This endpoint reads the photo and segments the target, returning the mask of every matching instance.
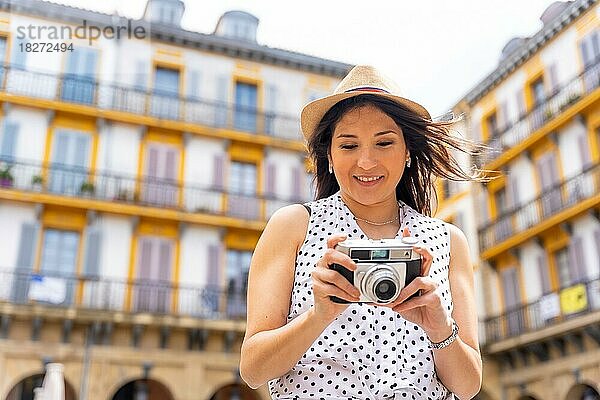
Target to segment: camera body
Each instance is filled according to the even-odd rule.
[[[368,303],[387,304],[393,302],[398,296],[401,290],[421,274],[422,257],[412,249],[419,241],[412,237],[405,237],[400,239],[390,239],[372,240],[368,239],[346,240],[335,246],[337,250],[347,255],[356,263],[357,267],[356,271],[351,271],[339,264],[333,264],[329,267],[342,275],[360,291],[360,298],[358,303]],[[348,304],[348,301],[332,296],[332,302]]]

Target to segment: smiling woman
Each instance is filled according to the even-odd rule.
[[[267,225],[253,255],[249,274],[247,326],[241,357],[240,374],[252,388],[268,381],[272,398],[383,399],[393,398],[432,399],[472,398],[480,389],[481,367],[473,289],[473,273],[465,237],[459,229],[429,216],[434,176],[464,180],[484,179],[462,170],[448,149],[476,152],[478,146],[450,134],[451,122],[434,122],[422,106],[398,95],[397,87],[372,67],[358,66],[353,69],[331,95],[309,103],[302,111],[302,126],[316,169],[317,194],[314,202],[285,207],[276,212]],[[357,270],[356,261],[335,248],[344,239],[406,239],[407,234],[413,236],[411,242],[420,242],[413,249],[422,259],[420,275],[403,287],[396,299],[386,304],[359,303],[361,292],[331,264],[338,264],[351,271]]]

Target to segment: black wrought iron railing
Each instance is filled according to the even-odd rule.
[[[0,301],[16,304],[42,304],[50,307],[77,308],[106,311],[160,314],[195,317],[205,319],[243,319],[246,315],[246,295],[245,291],[205,285],[193,286],[155,280],[135,280],[129,281],[125,278],[64,275],[58,272],[33,272],[24,267],[17,270],[0,269]]]
[[[500,315],[485,320],[485,342],[489,344],[526,333],[538,331],[546,327],[559,324],[567,320],[592,312],[600,310],[600,279],[596,278],[570,285],[558,291],[545,294],[535,301],[507,311]]]
[[[522,232],[539,224],[548,218],[600,194],[600,164],[593,164],[579,174],[545,190],[540,196],[524,204],[518,205],[499,215],[495,220],[488,223],[479,229],[479,242],[480,250],[484,251],[501,243],[516,234]]]
[[[498,129],[487,144],[492,150],[476,157],[476,165],[485,165],[497,159],[502,152],[522,142],[544,125],[557,117],[570,106],[576,103],[597,88],[600,83],[600,60],[598,60],[583,72],[561,86],[555,89],[545,101],[535,106],[532,110],[525,114],[516,121]]]
[[[138,87],[99,81],[93,77],[71,74],[52,74],[24,69],[8,65],[0,66],[0,92],[42,99],[85,105],[104,110],[116,111],[168,120],[185,122],[218,128],[224,128],[253,133],[257,133],[289,140],[301,140],[299,119],[279,112],[264,112],[254,108],[190,96],[186,97],[181,95],[158,90],[147,90]]]
[[[222,187],[202,186],[174,180],[145,177],[139,178],[133,175],[119,174],[107,171],[91,171],[86,168],[56,163],[45,164],[8,159],[2,159],[0,163],[0,189],[10,189],[113,202],[171,209],[192,213],[201,213],[226,216],[251,220],[266,220],[279,208],[285,205],[309,200],[292,198],[287,199],[266,195],[251,195],[233,192]]]

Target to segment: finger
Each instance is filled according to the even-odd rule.
[[[413,248],[413,250],[422,257],[421,276],[428,276],[433,261],[433,257],[429,251],[425,248],[420,246],[417,246]]]
[[[422,296],[426,293],[434,291],[437,289],[437,285],[431,278],[423,277],[418,277],[402,289],[398,297],[393,303],[400,304],[420,290],[422,290]]]
[[[358,298],[360,295],[360,291],[343,276],[336,271],[327,269],[322,269],[320,270],[314,270],[312,274],[314,282],[320,282],[329,285],[333,285],[345,292],[349,296]]]
[[[408,228],[409,227],[405,227],[403,230],[402,235],[402,237],[408,237],[410,236],[410,232]]]
[[[404,312],[415,308],[427,306],[434,306],[442,303],[438,296],[435,293],[431,292],[422,296],[416,297],[395,306],[392,309],[397,312]]]
[[[328,237],[327,242],[327,247],[333,249],[339,243],[347,239],[347,235],[338,233],[332,235]]]
[[[343,266],[351,271],[353,271],[357,268],[356,264],[349,256],[334,249],[327,249],[324,254],[322,258],[322,264],[325,268],[330,269],[332,264],[338,264]]]
[[[313,285],[314,292],[320,296],[327,297],[334,296],[350,302],[355,302],[359,300],[359,295],[356,296],[348,293],[335,285],[324,282],[318,282]]]

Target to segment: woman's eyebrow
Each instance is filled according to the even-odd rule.
[[[341,133],[343,134],[336,135],[335,138],[357,138],[358,136],[353,134],[345,133]],[[378,132],[374,134],[375,137],[391,133],[399,134],[399,133],[393,130],[387,130],[379,132]]]

